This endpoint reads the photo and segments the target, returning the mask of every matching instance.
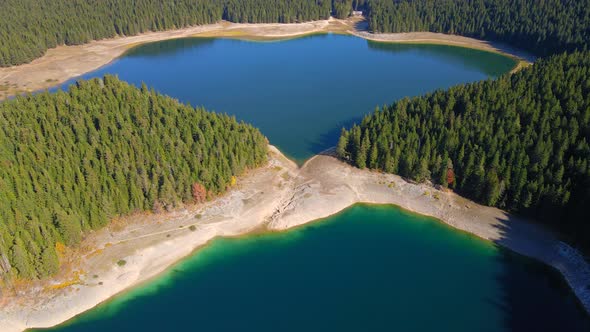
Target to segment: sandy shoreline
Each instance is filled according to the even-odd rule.
[[[410,183],[397,176],[357,169],[329,156],[322,155],[312,158],[299,168],[272,146],[269,164],[240,178],[237,187],[226,195],[202,206],[196,206],[160,215],[133,216],[122,222],[115,222],[106,228],[91,235],[82,243],[81,250],[75,254],[79,259],[69,263],[76,266],[77,273],[71,270],[51,280],[40,281],[17,287],[14,293],[5,295],[0,302],[0,330],[4,332],[20,331],[34,327],[50,327],[65,321],[93,307],[118,293],[152,278],[217,236],[236,236],[262,229],[281,231],[332,215],[356,203],[394,204],[411,211],[437,218],[450,225],[551,265],[562,273],[588,312],[590,312],[590,292],[587,287],[590,281],[590,266],[575,250],[562,243],[550,233],[535,225],[509,215],[500,210],[479,205],[454,194],[437,190],[427,185]],[[121,260],[127,261],[123,267],[116,263]]]
[[[78,46],[61,46],[48,50],[44,56],[27,64],[0,69],[0,100],[22,93],[42,90],[56,86],[66,81],[97,69],[109,63],[122,55],[129,49],[140,44],[184,37],[214,37],[237,38],[252,40],[287,39],[315,33],[337,33],[354,35],[369,40],[384,42],[417,43],[442,44],[470,48],[499,53],[515,58],[521,62],[516,68],[520,68],[523,64],[533,62],[534,57],[511,48],[471,38],[427,32],[384,34],[373,34],[365,31],[366,25],[358,19],[339,20],[332,18],[328,20],[291,24],[244,24],[223,22],[168,31],[152,32],[134,36],[101,40]]]

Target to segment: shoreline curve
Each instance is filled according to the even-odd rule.
[[[514,59],[517,63],[511,73],[534,62],[535,58],[531,55],[507,46],[467,37],[437,33],[423,32],[383,34],[375,34],[364,31],[362,19],[354,18],[343,20],[331,18],[326,20],[287,24],[275,23],[232,23],[224,21],[213,24],[195,26],[176,30],[149,32],[138,35],[93,41],[87,44],[72,46],[60,46],[48,50],[45,55],[29,63],[10,67],[0,68],[0,101],[25,93],[40,91],[55,87],[69,80],[98,69],[124,55],[129,49],[147,43],[189,37],[230,38],[254,41],[277,40],[285,40],[320,33],[331,33],[346,34],[373,41],[419,44],[439,44],[480,50],[500,54]]]
[[[216,237],[232,237],[248,235],[260,231],[283,231],[324,219],[358,203],[395,205],[405,210],[434,218],[458,230],[463,231],[549,265],[560,272],[586,311],[590,314],[590,266],[578,252],[541,226],[492,207],[482,206],[448,191],[439,190],[429,185],[409,182],[396,175],[357,169],[325,153],[311,158],[300,168],[273,146],[269,146],[269,163],[239,178],[237,186],[225,195],[207,203],[161,214],[140,214],[116,220],[103,229],[88,235],[78,250],[72,251],[67,265],[76,267],[48,280],[34,281],[16,288],[13,293],[0,298],[0,330],[7,332],[23,331],[28,328],[51,327],[63,323],[120,293],[149,281],[180,260],[190,255]],[[122,267],[116,263],[120,260],[127,261]]]

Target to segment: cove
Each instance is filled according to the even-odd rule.
[[[332,217],[283,233],[264,234],[232,239],[216,239],[197,254],[178,264],[150,283],[127,292],[64,324],[48,331],[75,332],[138,330],[143,331],[471,331],[589,331],[590,325],[588,319],[556,272],[541,264],[517,255],[467,234],[455,231],[437,220],[413,214],[392,206],[356,205]]]
[[[391,103],[403,97],[419,95],[458,84],[496,77],[511,70],[516,65],[513,59],[497,54],[476,50],[438,45],[415,45],[371,42],[352,36],[320,34],[279,42],[255,42],[231,39],[192,38],[171,40],[141,45],[132,49],[125,55],[99,70],[86,74],[83,78],[99,77],[105,74],[116,74],[123,80],[139,85],[143,82],[150,88],[196,106],[203,106],[208,109],[233,115],[256,126],[286,155],[300,162],[336,144],[341,128],[349,126],[379,106]],[[71,84],[73,80],[65,83],[63,87]]]

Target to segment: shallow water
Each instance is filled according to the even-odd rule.
[[[357,205],[327,220],[282,233],[267,234],[235,239],[218,239],[192,257],[178,264],[156,280],[116,298],[52,331],[210,331],[499,331],[588,331],[590,326],[581,309],[557,273],[540,264],[511,253],[472,236],[454,230],[435,220],[406,212],[394,207]]]
[[[359,120],[378,106],[391,103],[403,97],[412,96],[462,83],[495,77],[510,70],[516,64],[512,59],[496,54],[476,50],[438,45],[415,45],[378,43],[351,36],[333,35],[316,35],[287,41],[275,42],[254,42],[226,39],[210,39],[196,38],[171,40],[139,46],[111,64],[84,77],[102,76],[106,73],[116,74],[122,79],[139,85],[143,82],[159,91],[194,105],[202,105],[208,109],[231,114],[260,128],[270,141],[289,156],[300,162],[336,144],[341,128]]]

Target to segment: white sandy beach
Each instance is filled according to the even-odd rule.
[[[437,218],[454,227],[542,261],[558,269],[564,276],[586,309],[590,312],[590,292],[587,287],[590,281],[590,267],[575,250],[562,243],[553,235],[534,224],[509,215],[498,209],[479,205],[451,193],[437,190],[428,185],[410,183],[397,176],[356,169],[330,156],[322,155],[314,157],[299,168],[271,145],[269,165],[253,171],[240,178],[236,187],[226,195],[206,204],[163,214],[129,217],[89,236],[80,247],[84,248],[75,270],[79,270],[79,279],[71,285],[72,272],[50,280],[40,281],[17,289],[15,294],[6,295],[0,305],[0,332],[22,331],[27,328],[54,326],[101,303],[116,294],[151,278],[215,237],[243,235],[258,230],[282,231],[331,215],[359,202],[397,205],[408,210]],[[126,260],[124,267],[117,264],[118,260]],[[50,287],[62,284],[66,287]]]

